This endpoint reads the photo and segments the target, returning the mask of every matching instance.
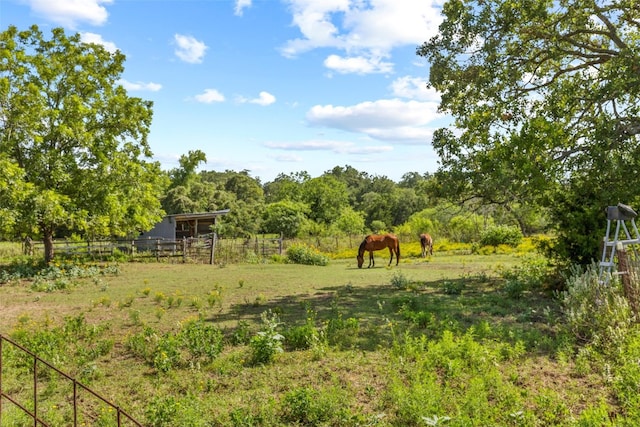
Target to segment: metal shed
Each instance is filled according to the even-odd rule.
[[[212,233],[211,226],[217,224],[218,218],[229,213],[229,209],[200,213],[187,213],[168,215],[159,223],[154,226],[154,228],[142,234],[139,238],[144,239],[161,239],[176,240],[184,238],[193,238]]]

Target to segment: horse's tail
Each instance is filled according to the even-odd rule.
[[[400,241],[398,238],[397,243],[397,262],[399,262],[400,256]]]

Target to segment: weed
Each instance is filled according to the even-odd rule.
[[[326,266],[329,262],[329,258],[321,253],[317,250],[305,245],[292,245],[287,250],[286,256],[289,263],[320,266]]]
[[[285,337],[276,331],[281,324],[277,316],[270,311],[266,311],[261,314],[262,324],[261,330],[251,339],[249,344],[251,349],[251,353],[250,364],[254,365],[267,364],[272,362],[277,354],[283,352],[282,342]]]
[[[405,275],[402,271],[394,271],[391,278],[390,282],[391,286],[397,289],[403,290],[408,289],[410,282],[410,281]]]

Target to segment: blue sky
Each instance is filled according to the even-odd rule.
[[[441,20],[441,0],[1,0],[0,23],[3,31],[11,24],[22,30],[35,23],[49,37],[51,28],[63,27],[68,34],[81,33],[83,40],[100,43],[112,50],[118,49],[127,56],[121,83],[131,95],[153,101],[154,117],[149,139],[154,156],[166,170],[177,166],[179,156],[197,148],[207,154],[207,164],[200,169],[246,171],[264,183],[273,180],[278,174],[307,171],[313,178],[334,167],[350,165],[358,170],[399,181],[406,172],[434,172],[438,161],[431,147],[432,132],[450,121],[437,112],[439,95],[426,87],[429,67],[425,59],[416,55],[416,47],[434,35]]]

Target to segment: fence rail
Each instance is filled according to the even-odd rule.
[[[85,400],[81,397],[86,393],[114,410],[114,417],[118,427],[131,425],[140,426],[143,425],[122,409],[99,394],[58,369],[19,344],[0,334],[0,426],[6,425],[2,422],[5,401],[14,405],[33,421],[34,427],[56,427],[52,424],[48,424],[39,413],[39,384],[46,375],[39,376],[39,365],[57,374],[64,380],[72,385],[71,399],[67,397],[65,401],[72,401],[72,426],[87,425],[84,421],[79,425],[79,406]],[[20,399],[6,390],[3,380],[7,365],[4,361],[5,348],[7,344],[16,349],[22,354],[32,358],[31,368],[33,372],[31,402],[27,403],[21,402]]]

